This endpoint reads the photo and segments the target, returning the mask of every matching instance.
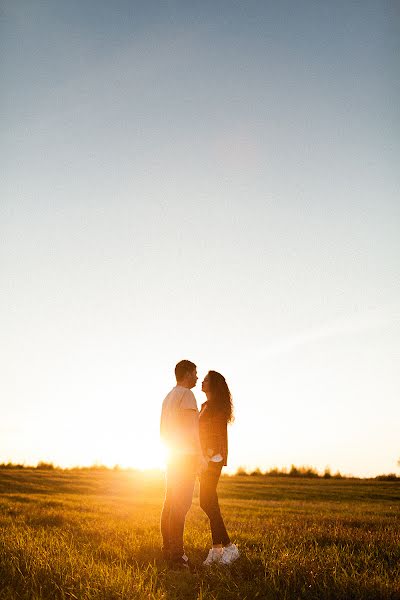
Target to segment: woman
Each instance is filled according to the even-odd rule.
[[[212,538],[212,546],[203,564],[208,566],[215,562],[228,565],[239,557],[238,547],[231,542],[221,515],[216,488],[221,474],[222,467],[227,464],[228,447],[227,432],[227,424],[233,420],[233,408],[231,395],[225,379],[219,372],[209,371],[202,383],[202,391],[206,394],[207,400],[202,406],[199,417],[199,428],[200,440],[203,452],[208,461],[208,468],[200,474],[200,505],[209,518],[210,522]]]

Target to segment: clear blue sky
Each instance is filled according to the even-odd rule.
[[[0,14],[1,136],[0,224],[1,232],[0,461],[52,460],[61,464],[116,463],[148,466],[157,462],[159,407],[173,383],[173,367],[181,357],[197,362],[201,379],[209,368],[223,372],[232,388],[237,417],[230,436],[230,466],[282,466],[296,463],[363,475],[397,470],[400,417],[400,347],[399,72],[400,12],[398,2],[201,2],[196,6],[187,2],[2,2]],[[199,404],[203,401],[199,385],[195,391]]]

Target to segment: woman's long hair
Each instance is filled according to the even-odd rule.
[[[226,417],[228,424],[234,420],[233,411],[233,405],[231,393],[224,377],[220,373],[211,370],[208,373],[209,391],[210,389],[209,407],[212,411],[223,412]]]

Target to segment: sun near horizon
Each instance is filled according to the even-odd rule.
[[[272,346],[264,352],[274,354],[274,368],[263,376],[264,389],[258,386],[258,375],[247,382],[236,365],[225,365],[225,373],[233,396],[235,420],[228,428],[229,442],[228,467],[223,471],[230,474],[242,468],[250,472],[258,468],[262,471],[290,469],[290,465],[311,467],[321,473],[327,469],[347,475],[368,477],[396,471],[397,449],[393,448],[393,467],[387,467],[375,450],[368,455],[360,455],[350,440],[343,442],[346,435],[352,436],[354,421],[350,418],[335,430],[332,401],[327,393],[324,403],[310,403],[311,383],[306,371],[300,369],[298,364],[289,381],[284,379],[281,369],[285,368],[293,350],[299,345],[304,359],[307,345],[296,340],[286,348]],[[24,452],[9,453],[0,457],[3,462],[19,462],[31,465],[43,461],[65,468],[103,465],[109,468],[164,469],[166,461],[166,452],[160,440],[159,425],[162,401],[169,390],[175,385],[172,362],[157,373],[142,366],[143,381],[131,380],[131,388],[113,385],[122,375],[115,377],[115,371],[107,373],[105,364],[97,387],[92,380],[91,394],[87,394],[85,404],[69,402],[70,410],[64,408],[62,418],[55,418],[54,411],[59,410],[62,398],[36,421],[36,432],[29,432],[34,445],[26,439]],[[198,362],[199,381],[193,390],[199,409],[205,397],[201,391],[201,381],[207,371],[202,360]],[[315,369],[311,380],[317,389],[327,374],[322,370],[319,379]],[[266,398],[265,404],[261,406],[259,399],[260,394]],[[322,342],[329,345],[333,332]],[[314,334],[320,349],[321,335]],[[348,415],[348,407],[343,403],[343,409]],[[299,355],[294,354],[296,362],[300,361]],[[132,377],[128,370],[123,377]],[[256,410],[260,419],[253,418]],[[315,366],[315,352],[312,357]]]

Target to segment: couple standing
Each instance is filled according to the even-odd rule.
[[[221,473],[222,467],[227,464],[228,445],[227,436],[227,424],[233,420],[233,411],[231,395],[224,377],[219,372],[209,371],[202,383],[202,391],[206,394],[207,400],[198,412],[195,396],[191,390],[197,384],[197,366],[189,360],[182,360],[175,366],[176,385],[163,400],[160,429],[161,437],[168,450],[165,499],[161,517],[161,530],[164,556],[173,566],[187,568],[188,560],[183,548],[183,535],[186,514],[191,506],[196,476],[200,478],[200,506],[209,517],[212,537],[212,546],[203,564],[208,566],[215,562],[229,564],[238,558],[239,552],[235,544],[231,543],[220,511],[216,489]]]

